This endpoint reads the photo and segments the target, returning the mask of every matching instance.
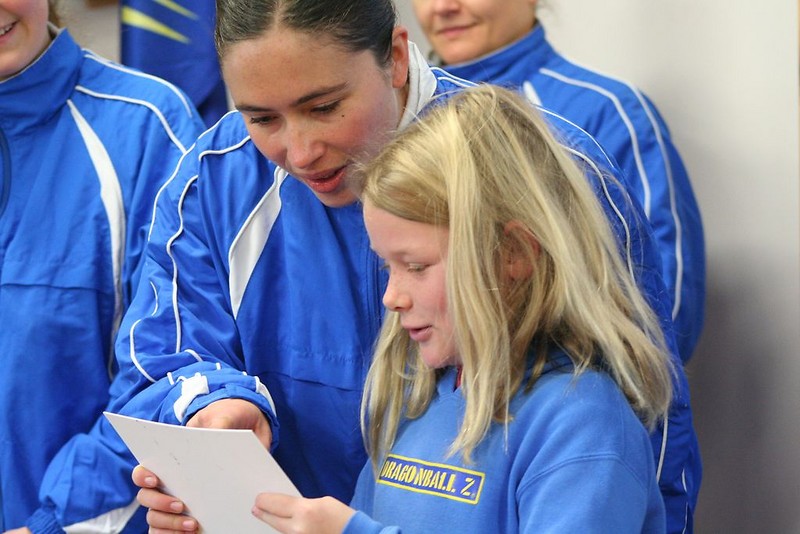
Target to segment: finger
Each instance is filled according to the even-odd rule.
[[[147,522],[150,527],[151,534],[161,531],[166,532],[198,532],[198,524],[196,520],[188,516],[162,512],[154,510],[149,510],[146,516]]]
[[[283,533],[291,532],[292,520],[290,517],[282,517],[268,513],[260,509],[256,506],[254,506],[251,512],[256,518],[269,525],[276,530]]]
[[[132,472],[132,478],[134,483],[141,488],[156,488],[160,482],[153,472],[140,465],[137,465]]]
[[[155,511],[164,512],[172,514],[179,514],[185,512],[185,506],[180,500],[172,496],[166,494],[156,489],[143,488],[138,491],[137,500],[141,506]]]
[[[276,517],[288,518],[294,516],[294,509],[297,502],[300,498],[283,494],[271,493],[262,493],[257,495],[255,503],[256,509]]]

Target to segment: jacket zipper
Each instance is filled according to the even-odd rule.
[[[7,205],[10,192],[11,172],[11,163],[10,152],[7,140],[1,128],[0,130],[0,162],[2,165],[2,170],[0,170],[0,217],[2,217]]]
[[[369,269],[374,299],[371,301],[370,310],[376,339],[383,321],[385,309],[382,303],[383,292],[383,285],[382,281],[383,273],[381,269],[381,261],[375,253],[368,252],[370,267]]]

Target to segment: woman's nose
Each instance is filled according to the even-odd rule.
[[[458,10],[459,4],[458,0],[432,0],[432,8],[433,12],[440,15],[443,14],[449,14],[454,12]]]
[[[319,159],[322,154],[321,145],[312,134],[301,127],[288,127],[285,138],[286,154],[287,161],[292,169],[306,169],[312,167],[313,163]]]

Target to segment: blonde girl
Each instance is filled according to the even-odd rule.
[[[360,192],[371,246],[384,260],[390,279],[383,299],[388,311],[368,377],[362,407],[362,424],[371,461],[360,475],[351,509],[331,499],[306,500],[262,494],[253,513],[283,532],[355,532],[436,532],[664,532],[665,515],[646,429],[662,419],[671,402],[671,368],[660,327],[619,254],[618,243],[586,178],[530,105],[510,91],[487,85],[465,90],[434,109],[394,139],[366,168]]]

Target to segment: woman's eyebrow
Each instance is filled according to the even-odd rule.
[[[292,103],[292,107],[296,107],[319,98],[341,91],[347,87],[347,82],[346,82],[332,86],[326,87],[318,89],[300,97]],[[273,111],[273,109],[256,105],[243,104],[241,105],[236,105],[236,109],[243,112],[253,112],[260,113]]]

